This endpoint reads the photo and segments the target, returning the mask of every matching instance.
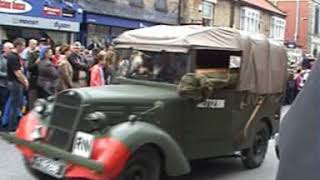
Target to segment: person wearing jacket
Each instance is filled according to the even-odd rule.
[[[55,92],[57,84],[58,76],[58,71],[56,66],[51,62],[50,58],[52,55],[52,50],[49,48],[47,48],[43,50],[43,54],[41,54],[40,59],[41,60],[38,65],[38,69],[39,75],[37,80],[38,92],[39,98],[43,98],[45,99],[50,96],[55,94]]]
[[[18,125],[18,121],[21,116],[21,111],[24,105],[23,95],[23,91],[29,89],[29,82],[23,72],[23,68],[21,64],[21,58],[19,54],[22,52],[25,47],[25,40],[21,38],[17,38],[13,43],[15,48],[9,53],[5,56],[7,59],[7,64],[8,82],[9,96],[11,99],[10,103],[7,102],[6,104],[10,104],[10,109],[9,107],[7,122],[8,120],[8,131],[15,131]]]
[[[68,59],[73,69],[73,75],[72,79],[74,87],[78,88],[79,87],[84,86],[81,84],[85,84],[82,82],[86,82],[86,77],[85,77],[89,69],[89,68],[86,61],[82,55],[81,54],[81,43],[79,42],[75,42],[72,48],[72,54],[70,55]]]
[[[102,86],[106,84],[105,75],[104,66],[105,68],[106,61],[103,55],[100,54],[96,56],[95,62],[96,62],[94,66],[89,70],[91,70],[90,75],[90,85],[91,87],[96,86]]]
[[[30,39],[32,40],[29,40],[29,44],[28,48],[24,49],[23,53],[22,54],[22,59],[24,59],[26,61],[27,65],[27,71],[28,69],[27,76],[30,83],[30,85],[27,95],[28,93],[28,101],[29,99],[28,108],[31,110],[33,107],[35,101],[37,100],[38,96],[37,84],[38,72],[38,68],[37,66],[39,62],[39,50],[37,46],[38,41],[34,39]]]
[[[53,64],[56,65],[58,64],[60,57],[61,53],[60,52],[60,46],[57,46],[55,49],[54,55],[53,55],[51,59]]]
[[[7,87],[8,83],[7,70],[7,60],[5,56],[9,54],[14,47],[13,44],[8,42],[9,43],[5,43],[3,47],[3,54],[0,55],[0,108],[1,116],[2,116],[6,102],[8,98],[9,92]]]
[[[58,61],[59,76],[57,88],[57,92],[63,91],[64,90],[69,89],[74,87],[73,84],[72,80],[73,74],[73,70],[72,66],[69,62],[68,59],[71,53],[70,46],[68,45],[63,45],[60,50],[61,54],[59,62]]]

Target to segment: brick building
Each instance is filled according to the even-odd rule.
[[[270,2],[272,2],[280,9],[287,14],[287,24],[285,38],[286,42],[292,44],[294,43],[300,47],[308,53],[312,53],[316,57],[320,51],[320,0],[301,0],[297,1],[293,0],[274,0]]]
[[[231,27],[252,33],[262,33],[266,35],[271,38],[279,40],[284,40],[285,24],[285,20],[286,14],[269,2],[265,0],[185,0],[183,5],[182,12],[185,14],[182,14],[182,24],[200,24],[216,26],[222,26]]]

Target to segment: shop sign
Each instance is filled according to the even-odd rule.
[[[32,6],[28,2],[21,0],[0,0],[0,12],[5,13],[19,14],[28,12],[32,10]]]
[[[59,30],[66,29],[70,29],[71,28],[71,24],[68,22],[66,22],[56,21],[54,24],[55,29]]]
[[[57,8],[45,6],[43,10],[45,15],[54,16],[61,16],[62,12],[61,14],[61,9],[59,8]]]
[[[76,11],[72,9],[68,9],[64,8],[62,10],[62,15],[63,17],[74,18],[76,15]]]
[[[57,20],[44,18],[27,16],[15,15],[5,14],[1,14],[1,17],[7,21],[0,21],[0,24],[3,25],[13,26],[26,27],[43,29],[58,30],[62,31],[79,32],[80,30],[80,23],[78,22],[67,21],[61,20]]]

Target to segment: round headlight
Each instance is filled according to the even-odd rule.
[[[102,112],[95,112],[88,114],[85,119],[88,121],[93,129],[97,129],[104,128],[107,124],[108,126],[108,119],[106,114]]]
[[[33,110],[38,113],[41,114],[45,112],[46,108],[46,101],[43,99],[38,99],[34,104],[34,108]]]

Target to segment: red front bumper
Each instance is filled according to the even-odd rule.
[[[65,177],[71,179],[75,178],[79,178],[91,180],[111,180],[116,178],[121,172],[124,168],[131,154],[128,148],[123,143],[118,140],[106,137],[95,139],[90,160],[103,165],[103,170],[99,172],[92,170],[88,167],[82,166],[74,162],[66,160],[67,158],[60,158],[68,163],[65,174]],[[17,132],[16,137],[11,137],[18,139],[12,143],[16,143],[17,147],[28,161],[31,161],[36,154],[40,154],[43,156],[47,156],[46,151],[38,151],[39,149],[32,146],[26,146],[25,143],[36,144],[40,147],[43,146],[39,143],[33,143],[31,135],[36,126],[40,124],[35,115],[29,114],[21,119]],[[62,152],[64,157],[69,156],[75,156],[68,152]],[[50,153],[50,157],[55,156],[52,150]],[[20,140],[25,141],[22,143],[17,143]],[[48,149],[48,145],[42,144],[47,147]]]

